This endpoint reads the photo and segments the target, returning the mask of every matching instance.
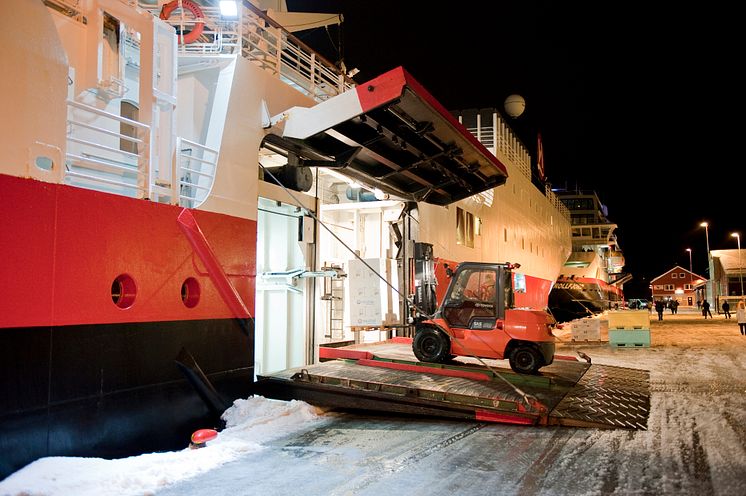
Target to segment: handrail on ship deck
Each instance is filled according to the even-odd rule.
[[[206,6],[204,10],[206,31],[210,35],[191,46],[180,44],[178,53],[184,56],[212,57],[240,50],[241,56],[274,74],[282,81],[320,102],[353,88],[357,84],[335,65],[284,28],[247,0],[242,0],[238,20],[229,21],[221,17],[218,9]],[[468,129],[483,145],[497,153],[498,149],[526,178],[531,179],[530,156],[498,114],[497,125],[501,130],[496,142],[494,125]],[[46,0],[48,4],[54,4],[65,14],[77,20],[82,19],[77,0]],[[544,194],[555,209],[569,219],[569,211],[549,188],[545,186]],[[128,5],[136,5],[157,17],[161,9],[137,0],[119,0]],[[179,25],[178,15],[171,21],[166,21],[173,25]],[[240,43],[235,42],[236,33],[240,38]],[[212,43],[204,43],[212,38]]]

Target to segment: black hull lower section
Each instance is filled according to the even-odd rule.
[[[253,332],[246,333],[246,327],[253,328],[253,321],[233,319],[70,326],[45,328],[0,329],[0,346],[5,356],[0,362],[0,422],[3,434],[0,439],[0,480],[38,458],[49,456],[81,456],[116,458],[151,452],[181,449],[188,446],[192,431],[205,427],[220,428],[221,421],[213,405],[207,404],[177,362],[185,351],[194,357],[194,361],[224,403],[229,406],[234,399],[250,396],[253,384]]]
[[[576,287],[569,288],[560,286],[552,289],[549,296],[548,303],[549,309],[558,322],[568,322],[580,318],[589,317],[614,308],[622,303],[621,297],[616,293],[609,291],[605,291],[595,284],[571,283]]]

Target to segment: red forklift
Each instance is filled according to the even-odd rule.
[[[551,364],[554,360],[555,340],[551,330],[557,322],[547,311],[514,308],[513,270],[519,268],[518,264],[462,262],[453,270],[449,268],[450,282],[445,294],[436,310],[427,317],[419,305],[417,295],[430,294],[426,301],[434,301],[434,290],[428,290],[429,274],[434,274],[430,268],[422,270],[426,274],[415,298],[415,306],[421,316],[415,320],[415,333],[412,346],[415,356],[422,362],[445,363],[458,356],[468,356],[493,359],[508,359],[510,366],[515,372],[523,374],[536,374],[540,368]],[[432,262],[424,246],[425,256],[418,259],[428,265]]]

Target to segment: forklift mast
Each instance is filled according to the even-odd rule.
[[[412,279],[414,286],[413,296],[416,319],[426,318],[434,314],[437,308],[436,289],[437,281],[435,275],[435,271],[433,255],[433,248],[432,244],[420,242],[414,242],[413,270],[414,274]]]

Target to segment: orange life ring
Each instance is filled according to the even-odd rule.
[[[176,29],[177,33],[184,44],[192,43],[200,37],[204,28],[204,14],[198,5],[190,0],[181,0],[181,6],[192,13],[195,18],[195,25],[193,29],[185,33],[180,32],[179,28]],[[163,5],[159,17],[163,20],[167,20],[176,8],[179,7],[179,0],[175,0]]]

